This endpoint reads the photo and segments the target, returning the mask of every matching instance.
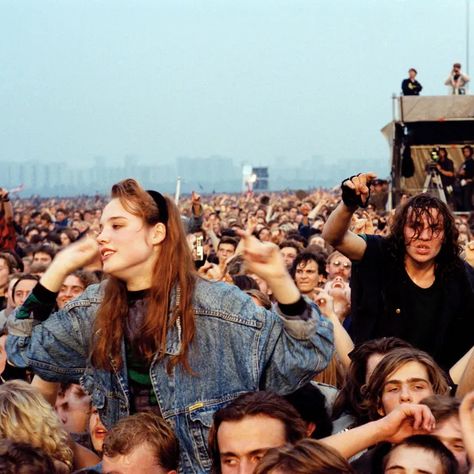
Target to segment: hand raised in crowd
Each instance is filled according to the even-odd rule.
[[[366,173],[362,173],[358,175],[353,177],[352,179],[348,179],[343,182],[343,185],[351,189],[355,192],[356,196],[360,196],[362,203],[365,204],[369,197],[370,191],[369,187],[372,180],[376,179],[376,174],[370,172]]]
[[[474,465],[474,390],[466,395],[463,399],[459,409],[459,416],[463,438],[464,443],[470,462]]]
[[[245,231],[238,230],[237,233],[241,237],[242,241],[243,254],[245,259],[245,265],[248,270],[267,282],[271,289],[274,296],[279,303],[288,304],[295,303],[301,296],[293,280],[289,274],[278,246],[269,242],[262,242]]]
[[[334,308],[334,300],[332,296],[321,288],[316,288],[313,292],[313,301],[317,304],[323,315],[329,318],[333,317],[337,317]]]
[[[255,216],[249,216],[246,225],[246,232],[250,234],[253,234],[257,226],[258,222],[257,217]]]
[[[8,199],[8,194],[9,194],[7,189],[3,188],[0,187],[0,200],[4,201],[2,200]]]
[[[196,205],[200,205],[201,203],[201,196],[197,193],[194,191],[192,191],[191,200],[193,206]]]

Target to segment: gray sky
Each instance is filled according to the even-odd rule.
[[[273,164],[277,157],[286,157],[295,164],[316,155],[333,160],[365,157],[374,160],[387,160],[388,148],[379,130],[391,117],[391,93],[397,92],[409,66],[417,67],[425,95],[446,94],[443,83],[454,61],[465,63],[465,0],[98,0],[0,0],[0,161],[29,159],[86,163],[97,155],[106,157],[109,165],[129,154],[136,155],[140,162],[171,161],[178,156],[206,156],[218,154],[257,164]]]

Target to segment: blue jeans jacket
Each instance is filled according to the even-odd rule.
[[[333,354],[333,333],[331,323],[320,315],[315,305],[311,305],[311,317],[307,320],[286,317],[277,311],[269,311],[255,305],[252,299],[234,286],[198,279],[193,298],[196,321],[196,335],[189,352],[189,362],[195,374],[190,374],[178,365],[169,376],[166,371],[167,358],[180,352],[180,329],[175,325],[168,332],[166,358],[152,361],[150,372],[152,382],[163,417],[170,423],[179,439],[181,451],[180,473],[208,473],[211,465],[207,449],[207,435],[216,411],[244,392],[262,390],[271,390],[281,394],[290,393],[310,380],[314,374],[325,368]],[[112,371],[99,370],[90,365],[89,355],[94,317],[101,301],[102,286],[93,284],[79,297],[41,323],[29,319],[16,321],[7,340],[8,358],[17,366],[28,366],[44,380],[56,382],[79,382],[90,395],[104,425],[109,429],[121,418],[129,415],[129,395],[126,363]],[[122,349],[122,361],[126,360],[124,343]]]

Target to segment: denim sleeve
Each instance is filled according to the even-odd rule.
[[[67,305],[64,309],[54,313],[43,322],[31,317],[26,318],[25,306],[35,315],[35,304],[39,308],[44,310],[46,305],[40,301],[35,301],[33,293],[25,303],[24,307],[17,312],[17,316],[10,325],[6,345],[8,358],[15,366],[31,368],[34,372],[46,381],[57,382],[77,382],[85,370],[88,353],[92,322],[88,317],[92,309],[92,303],[87,299],[75,300]],[[43,304],[43,308],[39,307]]]
[[[307,319],[285,316],[277,306],[273,312],[267,312],[264,333],[267,337],[262,340],[261,355],[262,369],[260,381],[260,390],[271,390],[281,394],[290,393],[307,383],[318,373],[325,369],[332,357],[334,352],[333,331],[332,323],[320,315],[318,308],[314,303],[309,303],[306,310]]]

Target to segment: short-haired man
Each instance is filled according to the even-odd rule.
[[[459,467],[459,474],[467,474],[470,469],[470,465],[464,443],[459,417],[460,400],[452,397],[440,395],[433,395],[421,401],[421,404],[427,405],[430,409],[436,421],[436,426],[431,434],[435,436],[450,450],[457,460]]]
[[[287,443],[294,443],[305,436],[305,424],[291,404],[281,397],[273,393],[260,391],[243,394],[228,405],[215,413],[214,421],[209,434],[209,442],[213,467],[212,471],[216,474],[252,474],[255,468],[268,449],[282,446]]]
[[[220,239],[217,249],[217,256],[219,261],[219,265],[224,265],[229,258],[234,255],[238,244],[237,240],[229,236],[225,236]]]
[[[348,282],[351,275],[352,263],[349,258],[348,258],[340,252],[336,250],[329,255],[327,259],[326,267],[326,271],[328,275],[328,280],[334,280],[337,276],[341,277],[344,281]]]
[[[415,68],[410,68],[408,72],[409,76],[408,78],[403,80],[401,85],[403,96],[416,96],[420,94],[422,87],[420,83],[416,80],[417,72]]]
[[[177,438],[167,423],[159,416],[150,412],[141,412],[121,420],[108,432],[103,445],[102,473],[107,474],[177,474],[179,460],[179,447]]]
[[[397,210],[392,222],[389,236],[356,235],[349,230],[353,213],[361,206],[365,206],[369,197],[370,182],[377,176],[369,173],[358,175],[344,181],[342,185],[342,201],[329,217],[323,231],[326,241],[357,264],[353,266],[351,279],[352,309],[352,336],[356,344],[371,339],[392,336],[399,337],[428,352],[445,368],[450,367],[474,345],[474,270],[459,257],[458,233],[453,216],[448,207],[438,199],[427,194],[415,196]]]
[[[56,253],[52,246],[45,244],[46,245],[41,245],[34,250],[33,255],[33,263],[36,264],[36,263],[40,264],[49,265],[52,261]]]
[[[290,270],[295,259],[300,252],[302,247],[298,242],[291,240],[285,240],[279,244],[280,252],[284,260],[288,270]]]

